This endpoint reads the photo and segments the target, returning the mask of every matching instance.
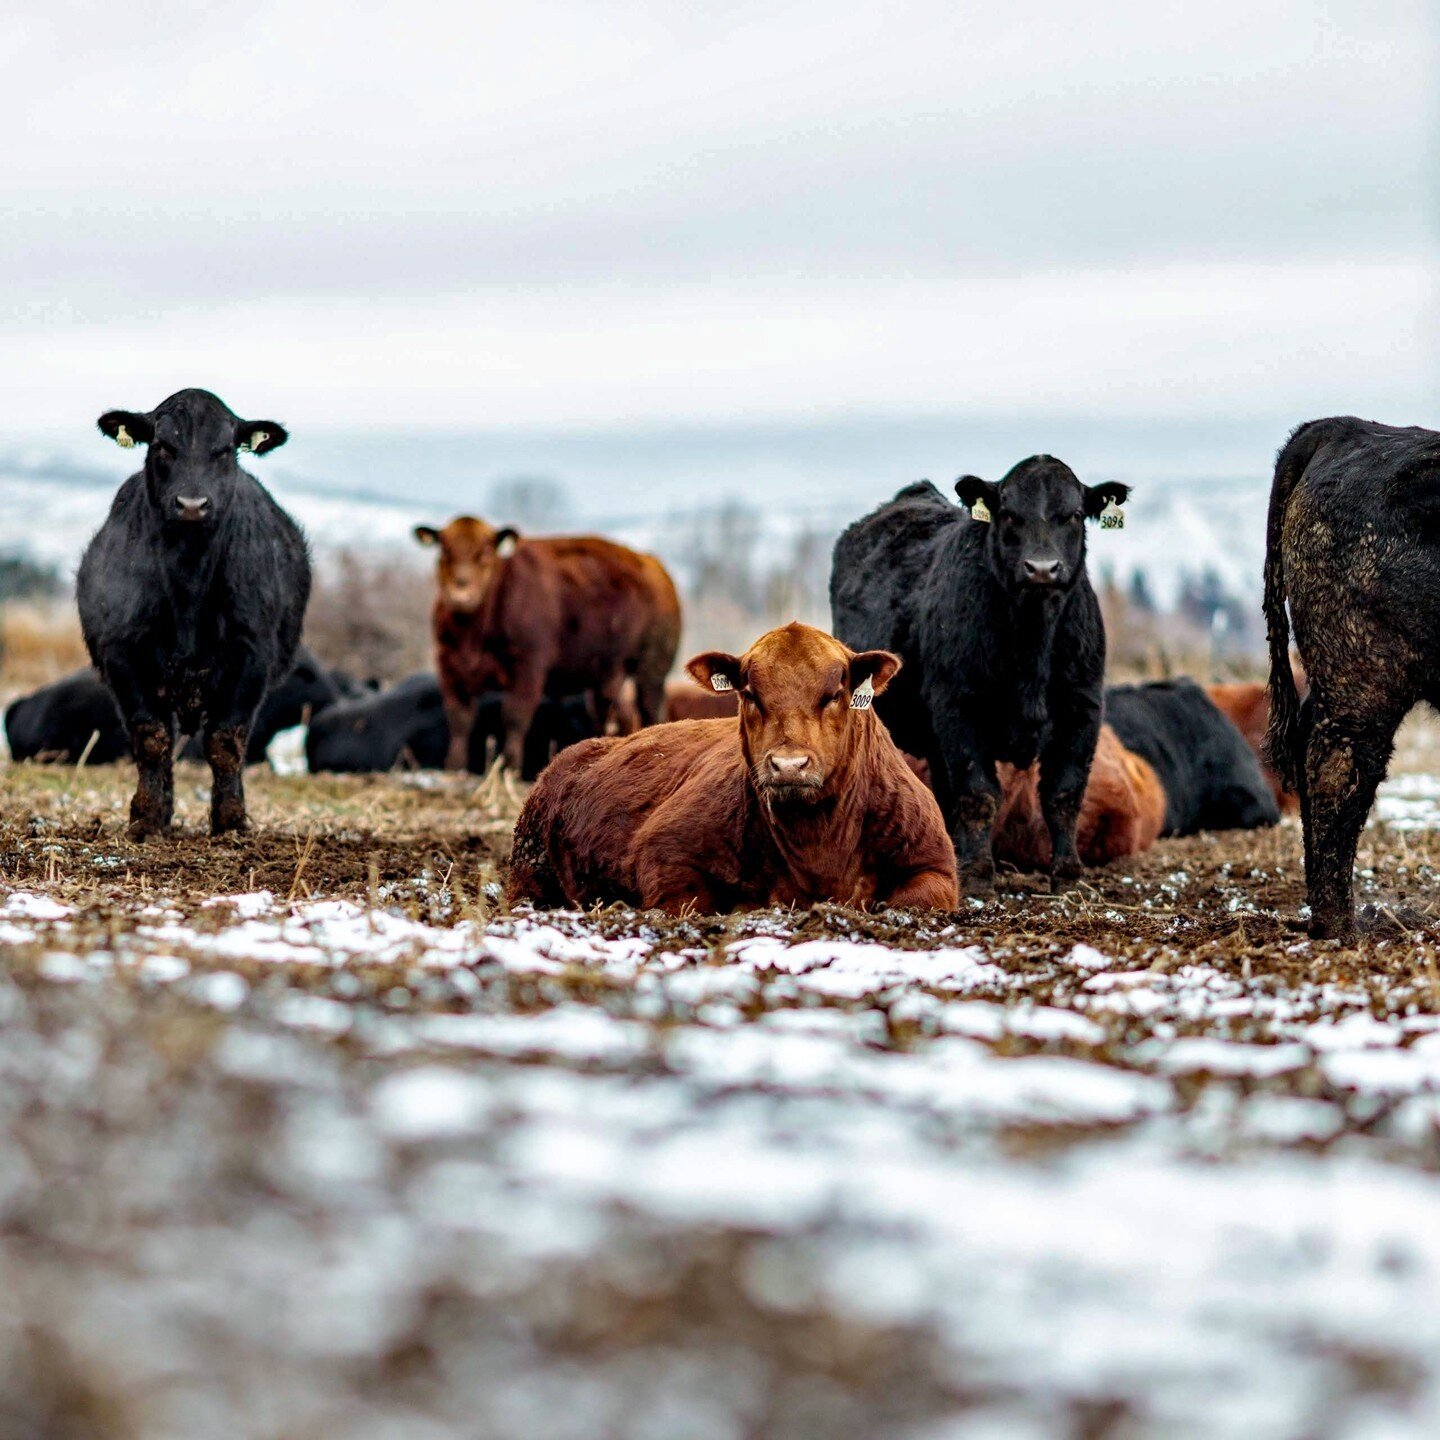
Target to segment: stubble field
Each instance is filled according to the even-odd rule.
[[[516,1437],[637,1440],[1188,1436],[1373,1437],[1435,1434],[1440,1415],[1440,795],[1424,734],[1413,739],[1362,843],[1360,891],[1375,931],[1353,949],[1305,938],[1299,828],[1167,842],[1054,898],[1008,876],[998,901],[942,916],[862,915],[832,907],[678,921],[614,910],[584,916],[507,914],[499,897],[514,801],[494,784],[431,775],[333,779],[251,772],[252,835],[218,842],[203,834],[205,772],[181,767],[178,833],[140,848],[122,838],[130,772],[9,766],[0,783],[0,1434],[30,1437]]]

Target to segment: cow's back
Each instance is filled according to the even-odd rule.
[[[700,771],[744,770],[736,720],[714,719],[663,723],[627,736],[585,740],[559,753],[540,775],[516,824],[508,894],[513,898],[543,905],[641,902],[632,857],[633,841],[647,819]],[[706,816],[695,812],[694,825],[706,826]]]
[[[1166,794],[1165,834],[1186,835],[1207,829],[1255,828],[1276,823],[1280,810],[1247,740],[1193,680],[1181,679],[1110,687],[1106,692],[1106,717],[1126,747],[1146,760],[1159,776]]]

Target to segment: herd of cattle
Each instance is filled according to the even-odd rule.
[[[1059,459],[1035,455],[995,482],[963,476],[952,504],[927,481],[909,486],[849,527],[836,542],[830,586],[833,635],[795,622],[760,637],[744,654],[701,653],[671,680],[682,620],[676,588],[658,560],[597,537],[528,538],[468,516],[414,534],[437,551],[434,669],[382,691],[327,668],[299,642],[310,585],[310,559],[299,529],[236,457],[271,452],[288,438],[276,421],[240,419],[208,391],[184,390],[149,412],[108,411],[98,425],[122,447],[145,446],[144,467],[123,484],[79,566],[76,599],[93,667],[13,703],[4,717],[12,757],[96,764],[131,756],[139,769],[129,831],[138,840],[171,824],[176,750],[210,764],[212,832],[245,827],[243,775],[279,731],[304,723],[311,771],[382,771],[401,765],[483,771],[495,758],[534,784],[517,823],[509,883],[511,900],[585,906],[618,901],[675,912],[816,901],[948,908],[994,889],[997,863],[1049,873],[1052,888],[1169,835],[1273,824],[1291,806],[1302,811],[1313,933],[1347,938],[1355,929],[1350,887],[1355,845],[1401,718],[1418,700],[1440,700],[1440,435],[1342,419],[1301,426],[1281,453],[1272,492],[1265,581],[1271,684],[1200,686],[1186,679],[1105,688],[1105,627],[1086,570],[1086,521],[1120,524],[1128,487],[1084,484]]]

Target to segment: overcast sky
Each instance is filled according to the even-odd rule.
[[[12,0],[0,14],[1,372],[7,432],[90,420],[105,405],[149,406],[184,383],[214,387],[239,410],[300,424],[476,427],[954,411],[1303,416],[1339,409],[1440,425],[1435,297],[1436,42],[1428,0],[923,3],[755,0],[742,3],[361,4],[306,0],[212,8],[176,0],[104,8],[61,0]]]

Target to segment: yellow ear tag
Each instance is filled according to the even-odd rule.
[[[864,711],[870,708],[874,699],[874,690],[871,676],[866,678],[852,693],[850,701],[850,709]]]
[[[992,519],[991,513],[983,498],[976,500],[970,509],[972,519],[981,523],[991,523]]]
[[[128,449],[135,447],[136,441],[129,434],[124,424],[117,425],[115,439],[117,444],[122,448]]]
[[[238,448],[242,451],[252,453],[259,449],[269,437],[269,433],[261,430],[253,432]]]
[[[727,676],[719,672],[712,674],[710,682],[713,690],[717,692],[728,692],[733,690],[733,684]]]
[[[1117,502],[1110,500],[1100,514],[1100,529],[1124,529],[1125,519],[1124,513]]]

